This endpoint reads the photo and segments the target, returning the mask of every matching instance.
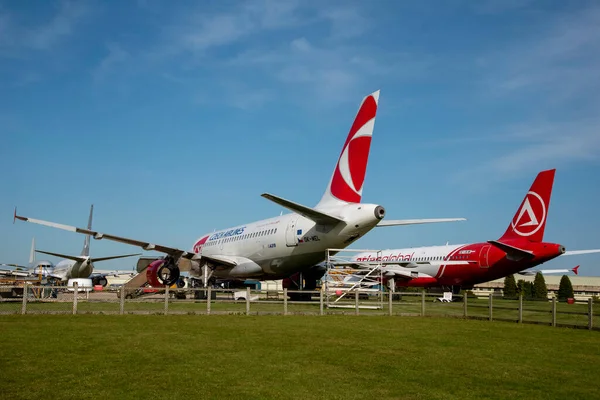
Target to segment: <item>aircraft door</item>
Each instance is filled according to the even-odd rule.
[[[491,248],[491,245],[486,245],[481,248],[480,253],[479,260],[479,264],[480,268],[489,268],[489,264],[488,255]]]
[[[298,245],[298,241],[296,235],[297,231],[297,227],[298,215],[291,215],[287,225],[285,237],[286,242],[286,246],[291,247],[297,246]]]

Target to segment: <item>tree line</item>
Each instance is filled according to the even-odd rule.
[[[513,299],[517,298],[522,294],[524,299],[543,300],[548,300],[548,292],[544,277],[541,272],[537,272],[533,282],[526,281],[522,279],[516,281],[514,275],[510,275],[504,278],[503,297],[506,299]],[[563,275],[560,281],[557,297],[559,301],[567,301],[568,298],[574,298],[574,292],[570,279],[567,275]]]

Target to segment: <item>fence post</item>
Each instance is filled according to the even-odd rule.
[[[250,313],[250,287],[246,287],[246,315],[249,315]]]
[[[284,288],[283,292],[284,308],[284,315],[288,315],[288,292],[287,288]]]
[[[425,289],[422,289],[421,296],[421,315],[422,317],[425,316]]]
[[[588,300],[588,329],[590,329],[590,331],[593,327],[593,300],[594,299],[590,298]]]
[[[324,315],[324,286],[321,286],[320,293],[319,292],[320,300],[320,315]]]
[[[520,293],[519,295],[519,299],[518,316],[518,323],[522,323],[523,317],[523,293]]]
[[[359,315],[359,296],[358,289],[355,289],[355,315]]]
[[[74,287],[73,298],[73,306],[72,313],[73,315],[77,314],[77,310],[78,292],[78,282],[74,282],[73,289]]]
[[[557,313],[556,299],[556,295],[554,295],[552,301],[552,326],[555,327],[556,327]]]
[[[166,286],[165,289],[164,309],[164,315],[167,315],[168,313],[168,308],[169,290],[169,286]]]
[[[208,286],[207,291],[207,305],[206,312],[207,310],[207,315],[210,315],[211,313],[211,303],[212,291],[212,287],[210,286]]]
[[[22,301],[21,314],[26,314],[27,305],[28,289],[28,283],[24,283],[23,288],[23,297]]]
[[[467,318],[468,316],[467,296],[467,295],[466,291],[464,291],[463,296],[463,313],[464,318]]]
[[[388,315],[391,316],[393,315],[392,309],[393,297],[393,292],[390,290],[388,293]]]
[[[491,292],[489,295],[488,308],[489,306],[489,321],[492,321],[493,319],[493,295]]]
[[[121,294],[120,295],[120,315],[122,315],[124,314],[124,310],[125,292],[125,285],[123,284],[120,289]]]

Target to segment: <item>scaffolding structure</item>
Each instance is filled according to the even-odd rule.
[[[346,305],[342,305],[342,299],[352,297],[353,294],[357,300],[360,298],[369,298],[373,295],[377,296],[377,306],[371,300],[369,305],[362,305],[361,308],[383,308],[384,300],[384,294],[383,275],[381,259],[381,250],[339,249],[326,249],[326,271],[325,275],[322,279],[326,297],[326,304],[328,308],[341,307],[349,307]],[[377,261],[365,263],[354,260],[356,254],[363,252],[377,253]]]

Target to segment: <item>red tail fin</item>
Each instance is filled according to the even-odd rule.
[[[530,189],[526,195],[506,231],[500,240],[522,238],[534,242],[541,242],[543,238],[550,202],[555,173],[555,169],[540,172],[537,176]]]
[[[321,208],[340,204],[357,203],[361,201],[363,185],[365,177],[371,141],[378,104],[379,90],[364,98],[344,144],[330,182],[321,200],[315,208]]]

